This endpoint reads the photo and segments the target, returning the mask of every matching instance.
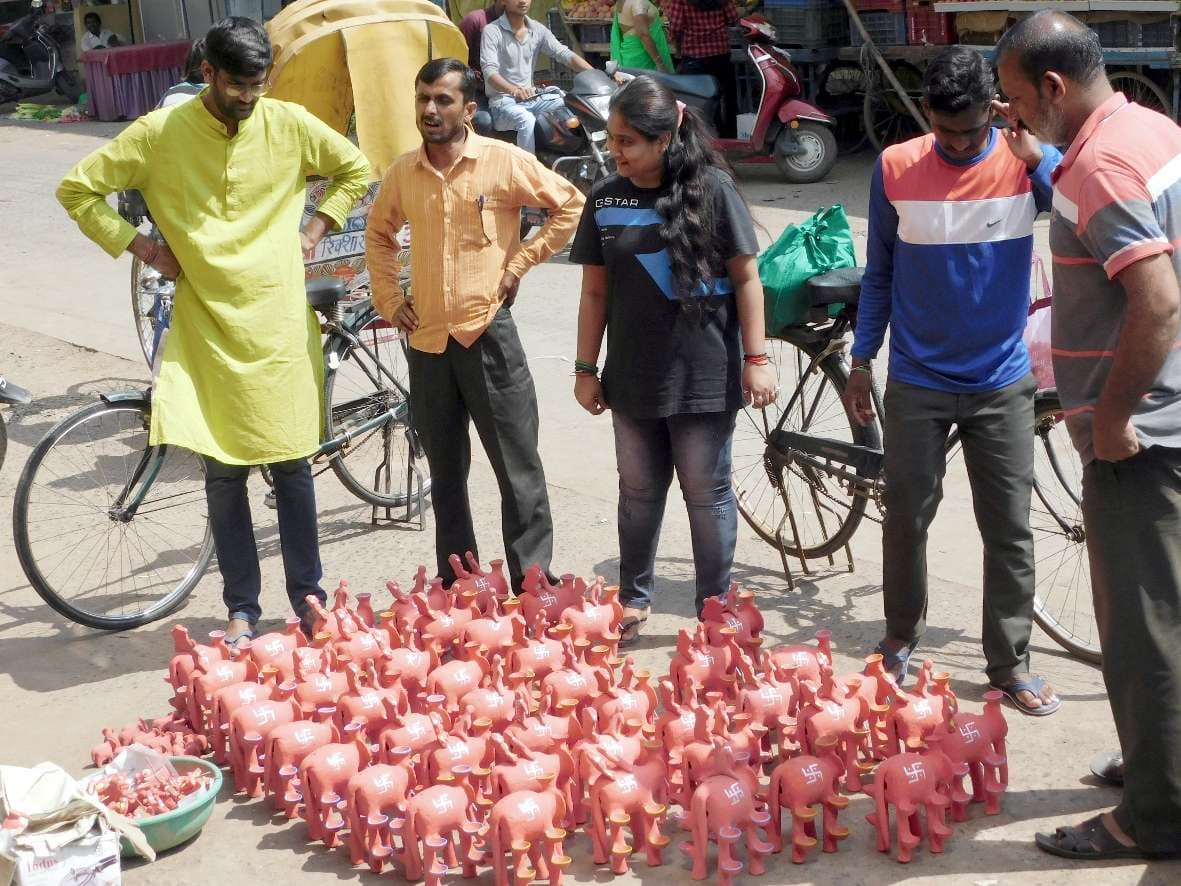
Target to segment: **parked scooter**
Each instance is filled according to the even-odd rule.
[[[611,96],[619,86],[601,70],[589,70],[577,74],[571,91],[565,92],[555,85],[538,90],[539,95],[558,95],[564,97],[564,105],[538,115],[535,127],[536,156],[542,163],[569,180],[587,194],[596,181],[614,172],[614,165],[605,149],[608,108]],[[491,115],[481,97],[481,108],[473,122],[477,132],[483,135],[515,143],[515,131],[502,131],[493,129]]]
[[[61,46],[62,35],[54,33],[57,29],[46,23],[41,12],[42,3],[35,1],[31,14],[16,21],[0,39],[0,104],[47,93],[55,90],[71,102],[77,102],[83,91],[82,83],[75,72],[64,70]]]
[[[746,52],[759,74],[763,85],[752,135],[747,139],[717,138],[715,146],[738,162],[774,162],[785,179],[792,183],[811,183],[822,180],[836,162],[838,150],[834,131],[837,120],[803,99],[803,85],[787,51],[773,44],[777,34],[771,24],[758,15],[740,20],[741,36],[746,43]],[[721,93],[716,79],[707,75],[683,75],[636,69],[624,69],[624,74],[651,76],[664,83],[685,104],[697,110],[716,132],[720,118]],[[614,73],[613,62],[608,64],[608,73]]]
[[[31,399],[30,392],[6,380],[4,376],[0,375],[0,404],[15,405],[23,405],[29,403]],[[5,457],[7,445],[7,434],[2,416],[0,419],[0,466],[2,466]]]

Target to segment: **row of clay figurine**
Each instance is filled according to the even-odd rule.
[[[763,854],[781,849],[780,809],[792,813],[792,860],[801,861],[816,839],[813,805],[822,804],[824,849],[830,852],[847,832],[837,824],[841,785],[854,792],[873,768],[879,848],[890,849],[886,803],[898,806],[899,859],[905,861],[918,841],[916,809],[926,806],[931,849],[939,851],[948,832],[943,810],[962,820],[970,799],[983,800],[994,813],[1007,780],[999,699],[990,697],[983,716],[961,712],[943,674],[934,678],[927,663],[913,692],[901,692],[873,655],[860,675],[834,676],[829,632],[819,631],[817,644],[761,650],[763,622],[751,595],[737,591],[709,602],[696,631],[682,631],[668,676],[651,687],[648,675],[615,656],[620,608],[614,588],[565,576],[556,587],[532,569],[521,597],[511,598],[497,563],[487,574],[472,559],[450,590],[420,574],[407,595],[391,582],[389,608],[375,613],[370,595],[359,593],[353,606],[343,583],[328,610],[319,606],[315,637],[309,645],[293,619],[285,632],[258,637],[234,657],[219,631],[203,646],[178,625],[167,679],[173,688],[173,718],[205,740],[218,763],[229,764],[236,787],[306,821],[310,838],[333,846],[345,831],[352,860],[378,869],[396,860],[409,878],[436,882],[457,863],[468,873],[490,858],[503,884],[511,871],[520,879],[536,875],[556,882],[568,860],[561,845],[568,828],[586,825],[597,862],[625,871],[632,851],[643,849],[651,865],[661,863],[669,806],[678,805],[696,878],[704,878],[708,843],[719,843],[719,876],[724,882],[743,867],[732,848],[745,835],[751,873],[761,871]],[[961,786],[965,774],[973,776],[971,796]]]

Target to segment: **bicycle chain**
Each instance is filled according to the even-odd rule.
[[[810,478],[803,472],[794,474],[815,492],[842,508],[848,509],[850,505],[830,492],[816,480]],[[883,488],[881,482],[875,482],[872,500],[882,516],[875,516],[867,511],[863,512],[863,518],[881,525],[885,512],[885,505],[883,497]],[[783,482],[781,474],[775,470],[774,462],[770,455],[765,452],[763,459],[765,471],[771,486],[777,491],[783,492]]]

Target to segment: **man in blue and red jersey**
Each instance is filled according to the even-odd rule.
[[[1027,318],[1035,216],[1051,207],[1051,174],[1061,155],[1021,128],[1002,130],[993,127],[995,84],[990,65],[978,51],[954,46],[932,61],[923,80],[923,106],[934,132],[887,149],[876,164],[871,185],[868,252],[845,405],[856,422],[872,421],[871,364],[890,328],[890,354],[885,396],[885,499],[883,587],[886,635],[878,647],[890,672],[904,680],[910,656],[924,632],[927,607],[926,540],[942,496],[946,441],[954,425],[959,430],[979,530],[984,543],[983,644],[988,682],[1002,691],[1026,714],[1045,716],[1061,705],[1046,681],[1028,672],[1034,597],[1034,550],[1029,518],[1034,462],[1034,381],[1023,336]]]
[[[1123,858],[1181,857],[1181,335],[1181,128],[1170,118],[1132,102],[1110,88],[1096,32],[1067,14],[1046,11],[1023,20],[1006,34],[997,49],[1000,77],[1014,113],[1039,135],[1067,147],[1055,176],[1050,238],[1054,269],[1052,341],[1055,377],[1069,432],[1083,462],[1082,507],[1105,682],[1121,752],[1091,766],[1101,778],[1123,782],[1123,795],[1116,809],[1035,837],[1038,847],[1057,856],[1089,861]]]

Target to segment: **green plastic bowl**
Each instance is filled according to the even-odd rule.
[[[215,778],[213,784],[199,800],[189,805],[163,814],[132,820],[142,831],[149,845],[158,853],[175,847],[189,840],[198,834],[209,819],[223,783],[222,771],[213,763],[203,759],[187,756],[170,756],[170,761],[179,774],[184,775],[196,769],[203,769]],[[127,857],[139,856],[133,846],[124,837],[121,841],[122,856]]]

